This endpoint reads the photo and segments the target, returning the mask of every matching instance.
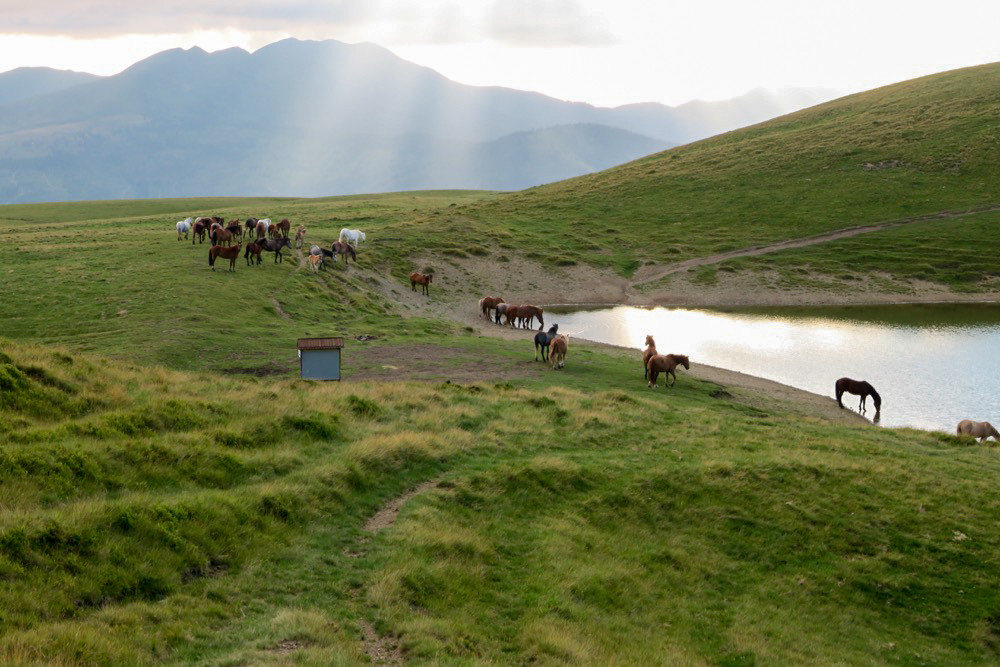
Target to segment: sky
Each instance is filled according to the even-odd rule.
[[[948,69],[1000,61],[1000,0],[985,0],[631,0],[164,0],[156,3],[131,0],[0,0],[0,72],[23,66],[45,66],[107,75],[117,73],[140,59],[169,48],[199,46],[209,51],[235,46],[250,50],[287,37],[375,43],[464,84],[505,86],[603,106],[651,101],[674,105],[693,99],[724,100],[760,88],[777,92],[794,88],[820,89],[846,94]]]

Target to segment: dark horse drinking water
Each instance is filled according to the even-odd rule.
[[[535,354],[535,361],[538,361],[539,347],[540,349],[543,362],[548,361],[549,353],[549,348],[552,340],[557,336],[558,324],[553,324],[547,332],[539,332],[534,336]]]
[[[835,384],[835,391],[837,400],[839,407],[843,408],[842,397],[845,392],[860,396],[859,407],[859,411],[863,414],[866,410],[865,405],[867,396],[871,396],[877,413],[880,413],[881,400],[880,396],[868,381],[859,381],[844,377],[837,380]]]

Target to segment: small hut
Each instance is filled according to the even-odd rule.
[[[341,351],[344,344],[344,338],[298,338],[297,343],[300,360],[300,374],[302,379],[315,380],[341,380]]]

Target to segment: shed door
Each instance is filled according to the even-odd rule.
[[[330,350],[302,350],[301,375],[302,379],[323,380],[340,380],[340,350],[335,348]]]

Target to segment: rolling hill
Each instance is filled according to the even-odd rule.
[[[759,91],[740,99],[717,103],[693,103],[674,108],[651,103],[611,109],[553,99],[537,93],[460,85],[428,69],[405,61],[376,45],[284,40],[250,53],[236,48],[209,54],[200,49],[166,51],[135,64],[120,74],[0,105],[0,202],[212,195],[308,196],[443,187],[522,188],[606,168],[674,145],[771,117],[792,108],[781,98]],[[529,169],[505,169],[511,162]],[[31,71],[6,75],[27,77]]]

